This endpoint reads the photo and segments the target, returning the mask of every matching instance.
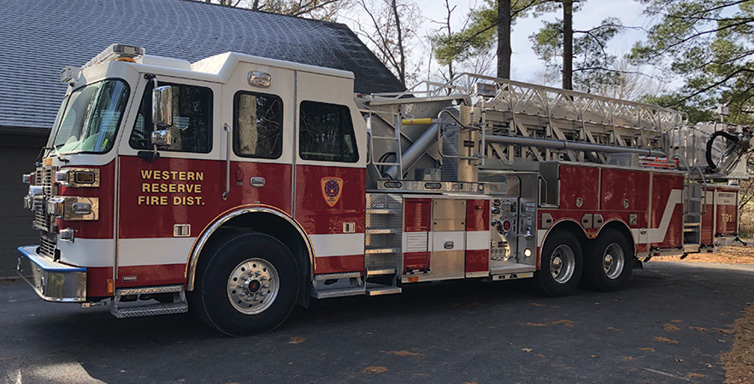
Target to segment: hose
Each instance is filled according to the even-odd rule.
[[[740,140],[738,136],[727,132],[721,131],[717,131],[712,134],[707,142],[706,147],[706,158],[708,165],[712,171],[716,170],[717,166],[712,158],[712,152],[713,146],[715,139],[719,136],[724,136],[728,140],[734,143],[738,142]]]

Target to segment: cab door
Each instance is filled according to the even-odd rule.
[[[222,160],[222,122],[219,107],[220,85],[216,83],[156,75],[158,86],[170,85],[172,89],[172,126],[168,127],[172,138],[170,145],[159,150],[159,157],[154,157],[151,135],[154,128],[151,115],[152,93],[155,83],[150,79],[142,80],[137,90],[138,103],[129,116],[128,129],[119,141],[117,203],[117,256],[116,287],[173,284],[185,282],[185,265],[193,243],[201,230],[213,219],[224,203],[220,197],[224,186],[225,164]]]
[[[294,178],[294,212],[296,220],[304,227],[313,245],[315,256],[314,274],[364,271],[364,249],[366,182],[366,127],[353,102],[353,79],[298,71],[297,76],[297,129]]]

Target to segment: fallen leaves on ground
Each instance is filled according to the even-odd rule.
[[[736,320],[734,326],[736,333],[731,351],[723,356],[726,372],[726,379],[725,383],[733,384],[744,383],[750,383],[754,374],[754,303],[744,311],[744,316]]]
[[[624,356],[623,359],[627,361],[632,361],[637,360],[634,357],[630,356]]]
[[[665,331],[678,331],[681,329],[676,326],[668,323],[669,324],[665,324],[663,328],[664,328]]]
[[[754,246],[744,246],[739,244],[729,246],[720,248],[717,252],[711,253],[694,253],[687,255],[687,257],[683,259],[679,256],[665,256],[651,259],[654,261],[673,261],[696,262],[716,263],[737,264],[754,264]]]
[[[653,338],[654,342],[655,341],[663,342],[671,344],[678,344],[678,341],[677,341],[663,337],[658,336]]]
[[[531,304],[530,302],[530,305],[538,307],[542,307],[545,306],[545,305],[537,303],[532,302]]]
[[[574,322],[570,320],[557,320],[559,321],[554,321],[550,323],[553,325],[563,325],[567,327],[572,327],[574,326]]]
[[[388,371],[389,370],[385,367],[381,366],[367,366],[362,372],[362,373],[367,374],[380,374]]]
[[[305,342],[306,340],[306,338],[302,337],[293,337],[289,340],[289,344],[300,344]]]
[[[639,347],[640,350],[650,352],[655,352],[654,348],[648,347]]]
[[[386,354],[398,356],[420,356],[424,354],[420,353],[412,352],[409,351],[402,350],[398,351],[391,351],[385,352]]]
[[[528,353],[529,352],[533,351],[532,350],[531,348],[522,348],[521,350]]]
[[[702,331],[706,331],[709,329],[702,327],[695,326],[691,326],[688,328],[692,330]]]
[[[547,327],[548,325],[549,324],[537,323],[526,323],[526,326],[535,327]]]
[[[680,323],[684,322],[682,320],[675,319],[670,321],[672,322],[670,323]]]

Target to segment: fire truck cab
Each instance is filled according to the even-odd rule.
[[[737,238],[737,186],[727,184],[728,176],[688,161],[667,139],[669,131],[684,126],[683,114],[657,107],[473,75],[477,86],[472,90],[445,85],[433,93],[354,95],[352,73],[228,52],[196,62],[145,55],[143,48],[115,44],[82,67],[65,67],[60,78],[69,87],[35,172],[23,176],[30,187],[24,203],[33,213],[41,244],[20,247],[19,272],[44,300],[95,306],[108,302],[117,318],[193,311],[222,333],[237,335],[270,331],[282,323],[296,304],[308,305],[310,298],[394,294],[416,282],[471,278],[498,280],[530,278],[541,292],[553,296],[571,294],[581,280],[596,290],[616,290],[626,285],[639,258],[713,250]],[[740,157],[748,147],[748,134],[729,129],[727,145]],[[729,150],[720,159],[728,173],[735,168]]]

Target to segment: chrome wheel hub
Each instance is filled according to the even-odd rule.
[[[258,258],[252,258],[243,261],[235,267],[228,278],[227,287],[227,291],[228,299],[235,309],[244,314],[257,314],[262,312],[271,306],[278,294],[280,285],[277,271],[272,264],[266,260]]]
[[[621,274],[625,264],[625,258],[622,247],[616,243],[612,243],[606,248],[602,259],[603,269],[607,277],[611,279],[617,279]]]
[[[566,283],[570,280],[574,273],[576,263],[574,254],[572,249],[566,245],[559,245],[553,252],[550,259],[550,271],[554,280],[558,283]]]

